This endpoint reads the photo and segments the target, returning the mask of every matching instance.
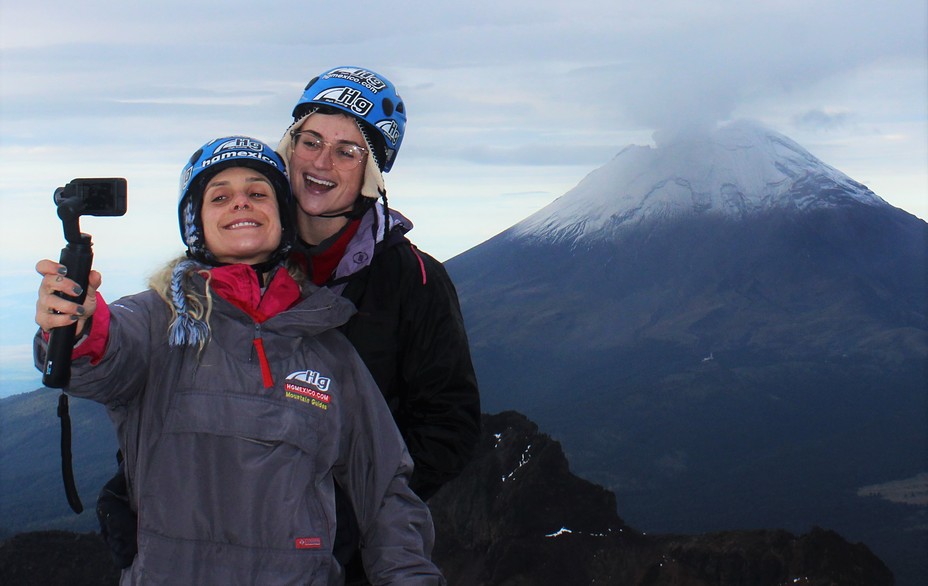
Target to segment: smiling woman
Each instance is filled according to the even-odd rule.
[[[304,212],[297,217],[302,237],[318,243],[338,231],[341,226],[344,214],[352,210],[362,188],[364,172],[358,169],[369,157],[368,149],[359,146],[366,144],[357,123],[347,114],[334,113],[329,115],[309,116],[292,134],[292,156],[289,162],[294,196]]]
[[[265,261],[281,242],[281,228],[279,208],[271,182],[260,172],[244,167],[231,167],[218,173],[208,182],[204,191],[201,218],[207,245],[219,262],[254,264]]]
[[[49,329],[77,323],[80,339],[73,352],[69,394],[103,403],[113,415],[123,461],[118,478],[134,512],[130,541],[107,516],[101,516],[101,533],[115,552],[121,543],[122,583],[238,584],[243,573],[254,583],[299,583],[325,585],[343,582],[341,566],[334,561],[335,481],[349,497],[365,535],[365,569],[380,584],[441,585],[444,579],[429,558],[434,534],[428,510],[408,485],[413,464],[386,403],[360,357],[339,329],[355,311],[353,304],[309,282],[299,268],[285,262],[294,237],[292,197],[283,161],[266,143],[236,135],[211,141],[195,152],[183,170],[177,213],[187,255],[172,262],[152,280],[151,289],[108,305],[98,293],[102,276],[92,271],[82,306],[57,295],[78,289],[59,263],[44,259],[35,266],[42,277],[36,308],[36,365],[44,365]]]
[[[187,256],[209,265],[220,263],[243,263],[253,265],[260,263],[275,263],[283,259],[291,247],[295,232],[290,210],[292,199],[283,161],[262,142],[246,137],[228,137],[212,141],[194,153],[182,172],[182,185],[179,204],[179,219],[183,239],[188,248]]]

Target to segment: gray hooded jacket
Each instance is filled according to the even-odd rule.
[[[132,566],[123,572],[122,584],[220,585],[339,584],[339,568],[330,555],[335,528],[333,477],[351,497],[363,534],[365,567],[374,584],[431,585],[444,583],[439,570],[429,561],[434,535],[429,510],[407,486],[413,464],[382,396],[351,344],[336,329],[355,311],[351,304],[328,290],[309,287],[310,294],[297,305],[259,324],[216,294],[210,321],[211,338],[201,352],[195,347],[169,347],[166,334],[171,313],[166,303],[151,289],[111,304],[107,349],[97,365],[86,358],[75,359],[68,393],[107,405],[126,461],[130,496],[139,518],[138,553]],[[265,372],[258,355],[261,345],[267,358]],[[37,363],[42,364],[42,344],[39,336]],[[274,383],[266,388],[268,373]]]

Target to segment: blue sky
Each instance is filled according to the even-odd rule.
[[[241,132],[275,143],[287,125],[292,107],[309,78],[335,65],[362,65],[383,73],[397,85],[409,111],[408,131],[394,169],[385,177],[391,203],[417,224],[410,237],[422,248],[443,261],[480,243],[553,201],[629,144],[653,144],[655,134],[748,116],[798,141],[814,155],[866,185],[890,203],[928,220],[928,5],[922,0],[875,1],[595,0],[472,1],[455,6],[412,1],[332,3],[163,0],[151,3],[0,0],[0,286],[0,397],[40,386],[31,362],[36,259],[57,257],[64,241],[52,201],[53,190],[75,177],[124,176],[129,183],[129,212],[124,218],[85,218],[81,227],[95,239],[95,266],[104,274],[104,290],[110,299],[142,289],[150,271],[182,251],[176,225],[176,188],[181,165],[200,144],[217,136]]]

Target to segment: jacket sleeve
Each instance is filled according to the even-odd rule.
[[[413,463],[384,399],[370,374],[349,343],[344,341],[349,364],[348,386],[343,389],[343,419],[340,454],[333,471],[337,481],[346,491],[354,507],[361,533],[361,549],[365,570],[372,584],[422,586],[434,586],[446,584],[440,572],[430,559],[434,538],[434,530],[429,509],[408,485]]]
[[[415,461],[415,469],[411,484],[418,495],[426,501],[445,483],[457,476],[472,457],[480,432],[480,405],[478,387],[456,290],[443,265],[430,256],[412,248],[421,272],[404,285],[400,328],[401,346],[401,379],[406,385],[395,413],[397,421]]]
[[[65,390],[69,395],[88,399],[108,405],[125,404],[135,396],[145,384],[151,351],[150,342],[152,304],[159,300],[154,292],[148,291],[140,294],[123,298],[112,304],[98,307],[99,318],[95,315],[88,335],[75,349],[72,355],[70,383]],[[34,356],[38,366],[44,361],[44,352],[48,347],[40,331],[35,338]]]

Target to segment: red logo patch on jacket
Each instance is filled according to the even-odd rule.
[[[295,539],[295,549],[322,549],[322,542],[321,538],[317,537],[301,537]]]

